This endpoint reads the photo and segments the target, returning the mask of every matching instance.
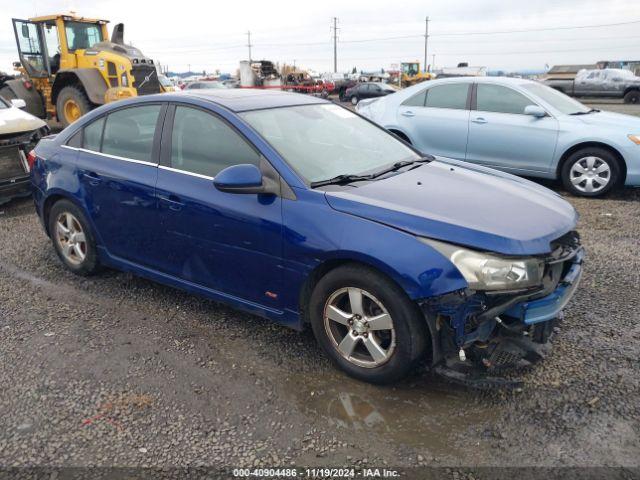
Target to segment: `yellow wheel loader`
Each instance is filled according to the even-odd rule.
[[[420,69],[420,62],[401,62],[401,86],[406,87],[428,80],[433,79],[434,75],[428,72],[422,72]]]
[[[113,101],[138,95],[160,93],[162,89],[158,77],[158,71],[152,59],[145,56],[136,48],[123,42],[124,28],[123,24],[116,25],[109,41],[106,20],[85,18],[72,14],[36,17],[28,20],[12,19],[20,61],[13,64],[22,75],[0,80],[0,95],[7,99],[20,98],[26,102],[28,112],[41,118],[57,118],[65,127],[95,107]]]

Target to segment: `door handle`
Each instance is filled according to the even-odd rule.
[[[415,116],[415,113],[412,111],[405,111],[400,114],[406,117],[411,117]]]
[[[485,118],[481,117],[477,117],[477,118],[470,120],[474,123],[481,124],[489,123],[488,122]]]
[[[87,173],[83,173],[83,177],[88,180],[89,184],[93,186],[96,186],[101,183],[102,180],[99,175],[94,172],[85,172]]]
[[[167,196],[163,195],[158,195],[159,200],[164,202],[168,204],[170,209],[174,211],[180,211],[185,204],[182,202],[180,200],[176,195],[171,194]]]

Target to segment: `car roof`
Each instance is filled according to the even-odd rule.
[[[232,111],[237,112],[293,106],[320,104],[326,104],[331,102],[313,96],[288,92],[277,90],[268,90],[248,88],[232,89],[192,90],[171,94],[162,94],[162,98],[168,100],[172,97],[176,99],[186,96],[195,97],[212,102]]]
[[[493,76],[462,76],[458,77],[437,78],[426,82],[427,84],[448,83],[487,83],[509,85],[517,85],[529,83],[536,83],[534,81],[520,78]]]

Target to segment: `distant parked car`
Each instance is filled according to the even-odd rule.
[[[546,85],[571,96],[584,97],[598,97],[621,98],[628,104],[640,104],[640,78],[629,70],[608,68],[606,69],[582,70],[578,72],[574,80],[568,79],[550,79],[543,81]]]
[[[225,83],[218,81],[197,81],[199,82],[194,82],[187,84],[184,90],[203,89],[222,89],[229,88]]]
[[[23,99],[15,99],[8,101],[0,96],[0,204],[5,203],[15,197],[26,196],[30,194],[29,173],[27,158],[28,154],[41,137],[49,134],[49,128],[44,121],[22,110],[26,105]]]
[[[359,102],[357,109],[359,113],[383,126],[422,151],[484,165],[524,176],[561,179],[567,189],[575,195],[588,196],[602,195],[617,185],[640,186],[640,118],[592,109],[557,91],[540,83],[526,80],[497,77],[477,77],[473,78],[448,78],[414,86],[382,99]]]
[[[231,89],[137,97],[112,103],[92,111],[55,137],[40,141],[32,158],[32,182],[37,212],[59,258],[70,271],[84,276],[95,272],[100,264],[127,271],[226,303],[299,330],[309,322],[318,341],[335,364],[354,377],[376,383],[396,382],[424,360],[457,378],[528,365],[544,357],[557,318],[574,293],[581,276],[583,251],[576,231],[577,213],[571,205],[546,188],[498,171],[424,155],[381,128],[342,107],[316,97],[283,92]]]
[[[376,98],[388,95],[397,92],[394,88],[387,84],[379,82],[367,82],[363,83],[359,83],[352,87],[347,89],[344,94],[344,99],[355,105],[362,99]]]

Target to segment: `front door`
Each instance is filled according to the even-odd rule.
[[[153,104],[119,109],[83,127],[82,146],[79,152],[77,167],[80,186],[83,190],[87,209],[101,237],[98,242],[111,256],[153,268],[158,258],[157,246],[160,241],[158,235],[155,187],[158,172],[157,161],[161,121],[162,104]]]
[[[461,83],[452,83],[432,86],[405,101],[398,110],[398,122],[403,131],[407,133],[414,146],[424,153],[443,156],[463,160],[465,155],[469,125],[468,94],[471,84]]]
[[[476,108],[470,113],[469,132],[466,160],[522,174],[548,171],[554,155],[558,133],[558,121],[551,116],[539,117],[524,114],[525,107],[536,103],[520,93],[506,86],[481,83],[477,85]]]
[[[13,26],[20,60],[22,65],[30,76],[36,78],[43,78],[49,76],[49,62],[44,48],[41,27],[40,25],[26,20],[13,19]]]
[[[274,195],[223,193],[214,187],[213,178],[226,167],[239,164],[259,164],[266,161],[240,134],[223,119],[207,111],[178,104],[166,123],[162,141],[163,158],[158,174],[157,191],[162,232],[161,237],[165,254],[161,268],[164,272],[201,286],[257,304],[274,308],[278,307],[281,278],[282,240],[282,223],[281,198]]]

